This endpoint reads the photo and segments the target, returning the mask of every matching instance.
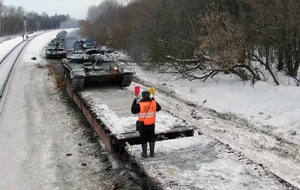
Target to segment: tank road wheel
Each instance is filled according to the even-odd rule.
[[[120,86],[122,87],[126,87],[130,86],[131,83],[133,79],[133,74],[126,74],[124,75],[123,75],[122,79],[120,81]]]

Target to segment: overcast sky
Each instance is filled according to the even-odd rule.
[[[86,19],[87,13],[89,6],[94,5],[99,5],[103,0],[4,0],[4,5],[8,6],[11,5],[24,7],[25,11],[29,12],[33,11],[38,13],[41,14],[42,12],[46,12],[49,16],[53,16],[55,13],[60,14],[69,14],[72,18],[81,19]],[[119,0],[119,2],[126,2],[129,0]]]

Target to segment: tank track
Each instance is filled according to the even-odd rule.
[[[130,86],[131,83],[133,79],[133,74],[126,74],[126,76],[125,74],[120,82],[120,86],[122,87],[126,87]]]
[[[71,81],[72,85],[71,83],[71,88],[75,91],[77,91],[83,89],[85,80],[83,79],[85,78],[81,78],[77,79],[72,79]]]
[[[85,80],[84,78],[79,78],[71,79],[70,74],[65,68],[64,73],[65,79],[68,84],[69,84],[72,89],[72,90],[77,91],[83,89]]]

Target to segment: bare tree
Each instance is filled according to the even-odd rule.
[[[110,45],[111,41],[111,27],[115,25],[114,24],[116,21],[119,9],[122,5],[116,0],[106,0],[97,6],[91,6],[88,11],[87,21],[81,21],[83,27],[82,34],[82,35],[91,37],[96,39],[98,44],[106,45]]]
[[[299,37],[300,32],[299,29],[300,15],[299,10],[300,6],[300,2],[296,0],[286,0],[288,1],[278,0],[271,1],[263,0],[265,1],[250,0],[251,4],[257,11],[256,17],[257,21],[253,23],[253,27],[254,31],[259,34],[266,44],[263,44],[269,49],[265,49],[268,54],[269,60],[273,61],[273,63],[277,65],[279,71],[283,70],[289,75],[293,77],[297,77],[299,66]]]
[[[42,16],[37,13],[32,12],[28,13],[22,7],[10,6],[6,6],[4,5],[2,0],[0,0],[0,36],[8,35],[19,34],[24,32],[24,20],[26,21],[27,25],[27,31],[31,32],[32,31],[43,29],[53,29],[59,27],[61,22],[68,20],[71,17],[68,15],[56,15],[49,17],[46,13],[42,13]]]
[[[169,69],[185,78],[205,80],[219,73],[230,73],[239,77],[243,80],[252,80],[253,84],[256,80],[266,80],[265,70],[269,73],[275,83],[279,84],[274,71],[275,67],[291,76],[296,77],[299,69],[299,13],[300,3],[296,0],[217,0],[210,1],[202,0],[195,1],[185,0],[133,0],[126,6],[121,6],[115,1],[106,0],[99,5],[90,8],[87,21],[82,21],[83,32],[92,37],[96,36],[98,43],[109,45],[114,48],[126,50],[138,62],[147,61],[151,68],[163,67],[166,73]],[[217,3],[215,8],[206,9],[213,3]],[[255,61],[258,65],[252,64]]]
[[[3,26],[2,28],[3,23],[2,25],[3,20],[4,8],[5,8],[3,2],[3,0],[0,0],[0,37],[2,35],[3,31]]]

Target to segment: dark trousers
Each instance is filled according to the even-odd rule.
[[[155,140],[155,124],[151,125],[144,125],[143,132],[140,132],[141,142],[141,144],[146,144],[147,142],[151,143],[149,142],[154,142]]]

